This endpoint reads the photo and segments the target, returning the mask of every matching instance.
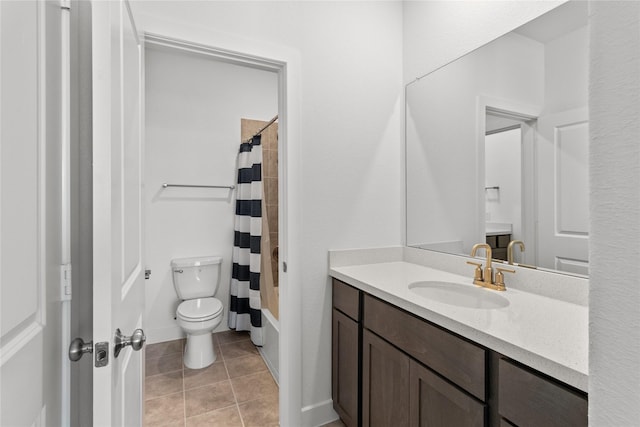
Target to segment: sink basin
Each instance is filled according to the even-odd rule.
[[[452,282],[434,281],[422,281],[409,284],[409,289],[418,295],[449,305],[469,308],[482,309],[495,309],[507,307],[509,305],[509,301],[495,291],[470,285],[464,285]]]

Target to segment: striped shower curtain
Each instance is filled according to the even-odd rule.
[[[232,276],[230,288],[230,307],[228,321],[229,328],[239,331],[250,331],[251,339],[255,345],[261,346],[263,342],[260,290],[260,281],[262,217],[262,157],[261,136],[257,135],[247,142],[241,144],[238,159],[238,177],[237,182],[234,242],[232,258]]]

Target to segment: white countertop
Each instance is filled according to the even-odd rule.
[[[508,223],[495,223],[487,222],[485,225],[485,233],[487,236],[496,235],[512,234],[512,224]]]
[[[468,308],[446,304],[419,295],[408,289],[408,284],[419,281],[443,281],[468,284],[473,287],[471,276],[464,276],[405,261],[382,262],[378,259],[370,263],[351,265],[330,265],[330,275],[342,281],[465,337],[475,342],[586,392],[588,385],[588,307],[522,290],[510,288],[507,276],[507,292],[480,289],[487,292],[497,292],[510,302],[505,308],[487,309]]]

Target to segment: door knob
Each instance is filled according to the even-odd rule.
[[[136,329],[131,336],[123,336],[119,328],[116,331],[115,339],[114,356],[117,358],[120,352],[123,348],[127,346],[131,346],[134,351],[140,350],[143,346],[146,340],[146,337],[142,329]]]
[[[85,353],[93,353],[93,343],[92,341],[85,343],[82,338],[75,338],[71,343],[69,347],[69,359],[74,362],[80,360]]]

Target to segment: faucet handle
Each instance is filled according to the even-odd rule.
[[[483,280],[482,265],[483,264],[470,261],[467,261],[467,264],[474,265],[476,266],[474,273],[474,281],[478,281],[482,282]]]
[[[495,277],[495,285],[504,289],[500,289],[502,290],[506,290],[505,284],[504,281],[504,276],[503,272],[516,273],[516,271],[512,269],[497,267],[496,269],[497,271]]]

